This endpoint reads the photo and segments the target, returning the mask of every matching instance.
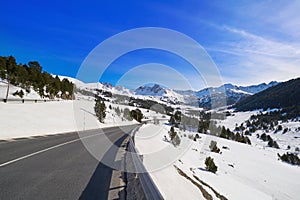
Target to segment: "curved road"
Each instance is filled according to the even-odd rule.
[[[103,164],[94,158],[86,149],[79,138],[77,132],[71,133],[19,139],[11,142],[5,141],[0,141],[0,199],[10,200],[11,199],[44,199],[102,199],[121,198],[121,194],[125,188],[121,180],[122,173],[112,169]],[[111,151],[106,155],[115,162],[123,162],[118,154],[122,149],[124,144],[124,140],[128,137],[128,133],[137,126],[128,126],[121,129],[117,127],[102,129],[103,133],[98,130],[92,130],[83,132],[88,136],[89,143],[96,145],[100,145],[105,142],[104,137],[108,137],[116,146],[121,147],[119,151],[115,149]]]

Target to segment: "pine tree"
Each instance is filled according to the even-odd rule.
[[[270,147],[273,147],[274,143],[274,142],[271,138],[268,143],[269,148]]]
[[[20,90],[19,95],[22,99],[24,95],[24,94],[23,90]]]
[[[242,138],[240,134],[238,133],[236,133],[235,137],[235,141],[240,142],[242,141]]]
[[[5,79],[6,77],[5,78],[6,74],[6,58],[1,56],[0,57],[0,77],[1,79]]]
[[[118,106],[117,108],[116,106],[115,111],[117,115],[118,116],[122,115],[121,114],[120,108]]]
[[[138,109],[134,110],[133,109],[130,113],[132,117],[132,118],[141,123],[141,121],[143,117],[143,116],[142,112]]]
[[[171,141],[174,146],[178,146],[181,142],[181,140],[177,133],[175,131],[173,125],[170,129],[169,134]]]
[[[217,168],[219,168],[215,165],[214,160],[214,159],[210,157],[207,157],[205,161],[206,169],[207,170],[211,172],[216,173],[217,172]]]
[[[169,123],[172,125],[176,124],[173,114],[170,118]]]
[[[180,111],[176,111],[174,115],[174,118],[178,124],[179,123],[181,122],[181,112]]]
[[[220,136],[221,138],[225,138],[228,139],[228,134],[226,129],[223,125],[222,128]]]
[[[275,141],[274,140],[273,146],[274,148],[279,149],[280,148],[277,142]]]
[[[289,163],[293,165],[299,165],[300,167],[300,158],[298,156],[291,153],[290,153],[286,152],[288,153],[282,155],[281,157],[279,153],[278,156],[282,161]]]
[[[94,109],[97,117],[100,122],[103,123],[104,123],[104,119],[106,116],[106,107],[104,102],[99,98],[97,98],[96,101]]]
[[[267,141],[267,136],[264,132],[260,137],[263,141]]]

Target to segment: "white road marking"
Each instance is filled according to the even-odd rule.
[[[4,163],[0,164],[0,167],[2,167],[16,162],[33,156],[50,150],[63,146],[68,144],[73,143],[82,139],[88,138],[91,137],[102,134],[104,133],[99,133],[97,134],[96,134],[80,138],[73,140],[63,143],[47,148],[30,154],[14,159]]]

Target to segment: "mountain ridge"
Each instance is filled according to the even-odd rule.
[[[158,84],[153,83],[140,86],[134,90],[130,90],[123,86],[114,86],[109,83],[84,83],[80,81],[75,78],[69,78],[69,81],[73,82],[79,89],[87,90],[93,92],[94,89],[98,89],[116,94],[131,96],[148,96],[167,103],[174,104],[183,104],[203,107],[210,108],[211,104],[211,94],[214,93],[226,94],[227,105],[232,105],[245,98],[260,92],[270,87],[276,86],[279,82],[273,81],[267,84],[263,83],[255,85],[245,86],[239,86],[229,83],[224,84],[218,87],[208,87],[198,91],[188,90],[174,90]],[[62,78],[68,78],[63,76],[59,76]]]
[[[271,87],[261,92],[247,98],[237,103],[234,107],[239,111],[246,111],[250,110],[263,109],[265,110],[270,108],[293,109],[299,110],[300,108],[300,78],[295,78],[297,79],[292,79],[286,82],[284,82],[280,83],[273,87]]]
[[[276,86],[279,82],[273,81],[267,84],[263,83],[257,85],[243,86],[238,86],[228,83],[222,85],[218,87],[208,87],[198,91],[188,90],[174,90],[163,87],[157,84],[148,86],[146,85],[138,87],[135,91],[135,94],[138,95],[150,96],[161,97],[161,100],[165,101],[190,104],[194,104],[198,102],[200,107],[210,107],[211,101],[211,97],[210,97],[212,93],[226,94],[227,104],[231,105],[246,97],[260,92],[270,87]]]

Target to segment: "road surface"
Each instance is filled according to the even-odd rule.
[[[119,198],[124,189],[121,179],[121,172],[112,169],[103,164],[96,159],[88,152],[79,138],[78,133],[72,133],[19,139],[15,141],[0,141],[0,199],[28,199],[32,200],[37,199],[97,199]],[[96,130],[85,131],[84,133],[91,144],[98,145],[102,145],[101,143],[105,142],[104,137],[109,138],[115,145],[119,147],[124,144],[124,140],[128,137],[127,133],[135,127],[130,127],[126,127],[126,131],[122,130],[117,127],[102,129],[103,132]],[[114,150],[109,153],[110,158],[115,160],[121,150]],[[121,160],[116,161],[121,163]]]

